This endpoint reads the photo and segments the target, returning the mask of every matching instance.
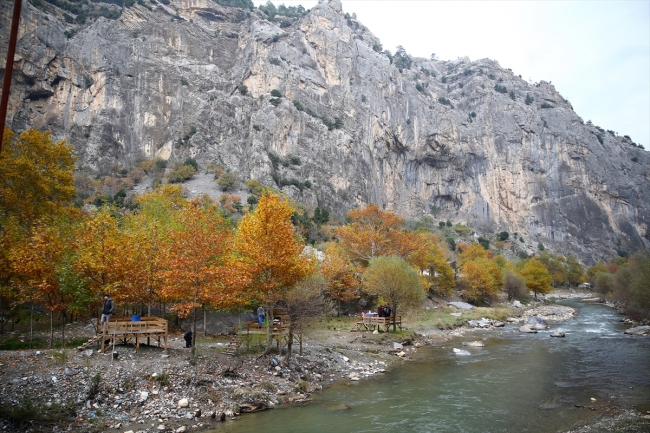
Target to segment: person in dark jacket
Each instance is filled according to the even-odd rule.
[[[188,330],[184,335],[183,337],[186,343],[186,348],[190,348],[192,347],[193,333],[191,330]]]
[[[109,294],[104,294],[104,298],[101,319],[100,324],[103,331],[104,327],[104,323],[110,321],[110,318],[114,311],[115,305]]]

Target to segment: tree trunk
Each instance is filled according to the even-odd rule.
[[[289,328],[288,339],[286,359],[286,362],[289,363],[292,353],[293,332],[293,320],[292,323]]]
[[[65,348],[65,328],[66,324],[64,319],[62,322],[62,341],[61,339],[62,345],[62,350],[66,349]]]
[[[392,318],[393,332],[396,332],[396,319],[397,307],[395,304],[392,309]]]
[[[270,353],[273,348],[272,344],[273,340],[273,336],[271,330],[271,325],[273,321],[273,313],[272,308],[268,307],[270,302],[267,299],[267,305],[266,316],[267,324],[266,328],[267,330],[267,345],[266,349],[264,353],[266,354]]]
[[[30,349],[34,348],[33,347],[33,301],[31,301],[30,304]]]
[[[194,357],[196,353],[196,348],[195,350],[196,344],[197,320],[196,307],[194,307],[193,312],[193,327],[192,334],[191,353],[192,357]],[[196,295],[194,301],[196,305]]]
[[[53,345],[54,332],[53,329],[53,312],[51,309],[50,314],[50,336],[49,349],[52,349]]]
[[[203,322],[204,332],[204,336],[207,336],[207,312],[204,306],[203,308]]]

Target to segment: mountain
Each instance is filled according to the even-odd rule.
[[[490,59],[443,61],[410,57],[403,49],[392,55],[383,52],[379,39],[343,9],[339,0],[325,0],[309,11],[292,9],[271,22],[262,10],[225,7],[211,0],[140,0],[129,7],[63,0],[34,0],[23,5],[8,124],[17,131],[32,126],[53,131],[55,138],[65,138],[76,147],[80,169],[101,174],[117,163],[125,167],[142,157],[181,160],[192,156],[202,165],[217,164],[268,185],[279,186],[290,196],[312,208],[319,204],[341,217],[350,208],[372,202],[410,219],[434,214],[439,219],[466,223],[483,232],[518,232],[533,251],[539,242],[558,252],[577,255],[588,263],[650,246],[650,155],[625,138],[583,121],[549,82],[529,83]],[[11,2],[0,5],[0,28],[10,28]],[[8,35],[2,31],[0,46],[7,46]]]

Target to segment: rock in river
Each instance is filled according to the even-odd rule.
[[[646,325],[644,326],[640,326],[632,328],[625,330],[625,334],[634,335],[650,335],[650,326]]]

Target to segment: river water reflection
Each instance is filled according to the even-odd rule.
[[[568,429],[594,416],[596,412],[574,407],[617,403],[636,406],[644,410],[650,410],[650,338],[625,336],[619,313],[605,306],[566,300],[563,304],[579,309],[576,320],[555,325],[548,331],[532,334],[520,334],[514,326],[470,336],[464,340],[484,339],[485,347],[461,347],[462,339],[457,339],[442,346],[419,349],[414,360],[395,367],[382,375],[357,382],[342,381],[315,395],[312,403],[303,406],[278,409],[244,416],[213,431],[238,433],[247,432],[282,433],[305,432],[383,432],[387,431],[457,433],[518,432],[545,433]],[[456,347],[471,351],[471,356],[456,356],[451,350]],[[549,333],[556,331],[566,332],[566,339],[550,338]]]

